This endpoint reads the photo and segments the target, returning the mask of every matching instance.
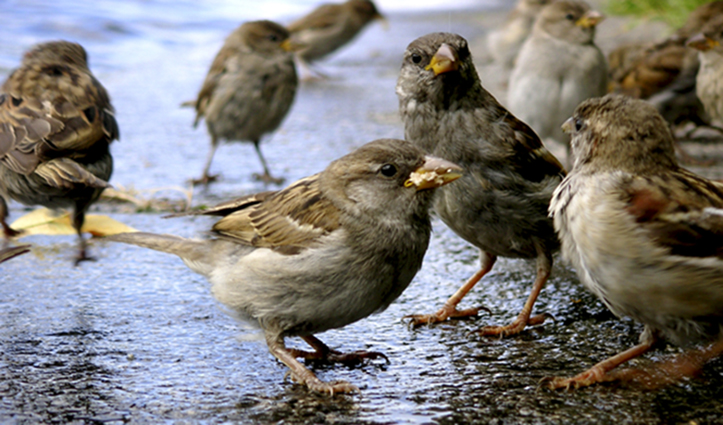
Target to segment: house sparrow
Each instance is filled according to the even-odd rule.
[[[609,91],[628,95],[636,98],[647,99],[665,89],[677,79],[680,74],[684,74],[689,67],[694,75],[698,67],[698,62],[690,50],[685,48],[685,41],[698,32],[710,19],[723,13],[723,1],[715,1],[701,6],[689,14],[685,24],[671,36],[656,43],[646,43],[635,45],[626,45],[614,50],[609,54],[610,64],[610,84]]]
[[[646,102],[618,95],[609,95],[583,102],[562,127],[571,133],[575,162],[571,172],[556,190],[550,205],[550,212],[561,241],[563,257],[574,266],[583,284],[600,298],[615,315],[632,317],[645,325],[640,344],[596,365],[591,369],[572,378],[555,378],[548,381],[550,388],[581,387],[605,380],[609,371],[621,364],[650,350],[660,338],[682,345],[719,339],[723,316],[723,187],[679,167],[675,156],[672,132],[654,107]]]
[[[73,208],[72,222],[79,239],[79,252],[76,262],[93,259],[86,254],[86,243],[81,233],[86,211],[107,186],[112,170],[112,159],[108,145],[119,137],[119,130],[107,92],[88,68],[86,51],[78,44],[65,41],[40,43],[25,53],[20,67],[13,71],[2,86],[0,98],[0,219],[6,240],[20,233],[9,227],[6,221],[8,214],[6,199],[13,199],[27,205],[42,205],[49,208]]]
[[[10,247],[6,247],[0,250],[0,263],[1,263],[15,257],[30,251],[29,245],[19,245],[21,246]]]
[[[207,184],[217,178],[208,173],[216,150],[221,141],[244,141],[253,143],[264,170],[264,174],[254,176],[264,182],[280,184],[283,180],[272,177],[259,146],[262,136],[276,130],[287,114],[293,102],[297,90],[298,80],[293,61],[293,50],[298,47],[289,40],[289,33],[285,28],[273,22],[264,20],[245,23],[229,35],[213,62],[195,102],[196,115],[194,127],[204,118],[211,138],[211,148],[201,178],[192,182]]]
[[[507,326],[482,328],[481,333],[488,335],[511,335],[519,332],[528,324],[543,323],[545,315],[530,317],[533,305],[548,277],[552,266],[552,254],[559,246],[547,208],[554,189],[566,174],[560,163],[543,145],[532,129],[509,113],[481,84],[473,63],[466,40],[459,35],[447,33],[432,33],[414,40],[406,50],[396,88],[407,139],[432,155],[453,161],[463,168],[465,174],[457,183],[438,190],[434,204],[435,211],[454,232],[480,249],[482,268],[434,314],[410,316],[414,325],[444,321],[448,318],[476,315],[477,309],[457,311],[456,307],[463,297],[492,267],[497,257],[537,259],[537,275],[532,291],[522,311],[514,322]]]
[[[700,66],[696,79],[696,94],[703,104],[706,112],[715,119],[723,121],[723,86],[721,82],[723,78],[723,47],[721,43],[723,36],[723,13],[707,23],[699,34],[692,37],[687,41],[687,45],[699,51]]]
[[[529,36],[536,18],[543,7],[550,3],[553,0],[519,0],[514,8],[508,16],[506,21],[502,27],[491,32],[487,39],[488,49],[491,56],[495,62],[501,64],[505,69],[510,69],[514,66],[515,60],[522,45]]]
[[[306,73],[310,72],[308,64],[332,53],[355,38],[370,22],[376,19],[385,20],[371,0],[349,0],[339,4],[332,3],[322,4],[307,15],[289,24],[287,28],[291,34],[291,39],[295,42],[305,46],[295,54],[302,68]]]
[[[522,46],[510,79],[507,103],[510,111],[533,128],[541,139],[552,138],[560,142],[568,142],[560,129],[561,123],[572,113],[577,105],[583,100],[604,95],[607,91],[607,65],[605,56],[594,43],[596,25],[603,19],[603,15],[592,9],[583,1],[561,1],[554,2],[543,9],[533,28],[531,35]]]
[[[294,357],[317,358],[338,361],[368,357],[385,357],[378,353],[358,353],[345,355],[330,349],[312,334],[341,327],[383,310],[403,292],[419,269],[428,244],[431,228],[429,213],[434,189],[460,177],[461,168],[447,161],[425,156],[421,150],[406,141],[384,139],[372,142],[333,162],[321,173],[302,179],[279,192],[266,192],[223,204],[201,213],[224,216],[212,229],[219,238],[203,241],[146,233],[125,233],[108,238],[178,255],[193,270],[206,276],[211,282],[214,296],[245,319],[256,323],[263,329],[270,352],[290,368],[293,379],[314,391],[329,394],[355,391],[356,387],[346,382],[324,383]],[[314,354],[285,348],[284,337],[300,336],[315,349]]]

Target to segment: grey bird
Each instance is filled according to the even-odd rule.
[[[607,82],[608,74],[607,61],[601,50],[594,44],[595,28],[603,19],[603,15],[592,9],[583,1],[560,1],[548,5],[541,11],[530,36],[522,47],[510,78],[507,105],[510,111],[527,124],[544,140],[550,138],[567,145],[569,140],[560,130],[560,126],[572,113],[579,103],[591,97],[598,97],[607,93]]]
[[[458,179],[461,169],[450,162],[426,156],[421,150],[402,140],[382,139],[367,144],[330,164],[323,172],[300,180],[278,192],[266,192],[241,198],[207,210],[203,214],[224,216],[211,228],[216,238],[209,240],[191,240],[174,236],[132,232],[107,238],[178,255],[193,270],[207,277],[211,283],[213,295],[222,303],[234,310],[240,318],[256,324],[263,330],[270,352],[290,369],[292,378],[315,392],[330,394],[357,391],[356,387],[346,382],[324,383],[301,364],[296,357],[343,361],[384,356],[378,353],[341,354],[325,345],[314,334],[341,327],[383,310],[403,292],[421,266],[428,244],[431,228],[429,213],[434,188]],[[313,348],[314,352],[286,349],[283,338],[299,336]]]
[[[264,20],[244,23],[228,36],[213,62],[195,102],[189,102],[195,106],[197,114],[193,126],[197,126],[201,119],[205,118],[208,131],[211,137],[211,148],[201,178],[192,181],[196,184],[207,184],[217,179],[209,171],[216,150],[222,141],[231,142],[252,142],[265,173],[253,176],[263,182],[280,184],[283,180],[272,176],[260,149],[260,143],[263,136],[276,130],[289,112],[297,91],[298,79],[293,60],[293,51],[297,46],[290,41],[288,31],[279,24]]]
[[[49,208],[72,208],[72,225],[78,233],[79,247],[76,263],[93,259],[86,253],[86,242],[80,233],[88,207],[97,200],[108,184],[114,164],[109,150],[110,142],[119,138],[119,131],[108,93],[88,68],[86,51],[78,44],[65,41],[56,41],[36,45],[25,53],[20,67],[13,71],[0,89],[0,187],[0,220],[6,240],[19,234],[7,224],[8,212],[6,200],[12,199],[27,205],[42,205]]]
[[[611,379],[609,372],[619,365],[652,349],[658,341],[666,340],[681,346],[718,341],[705,351],[708,359],[723,351],[720,329],[723,324],[723,186],[681,168],[676,160],[672,133],[667,123],[651,104],[619,95],[609,95],[583,102],[562,126],[571,134],[575,160],[572,170],[555,192],[549,209],[561,241],[563,258],[573,265],[582,283],[602,301],[617,316],[630,317],[646,326],[638,345],[597,364],[590,369],[572,378],[554,378],[546,381],[549,388],[580,387]]]
[[[431,323],[477,314],[477,309],[457,310],[456,306],[464,296],[493,266],[498,257],[536,259],[537,275],[531,293],[517,319],[509,325],[483,328],[480,332],[486,335],[512,335],[520,332],[529,324],[538,324],[544,321],[545,315],[530,317],[534,303],[552,269],[552,256],[559,244],[547,212],[549,201],[555,188],[566,174],[559,162],[544,146],[531,128],[508,112],[481,84],[470,53],[467,41],[459,35],[447,33],[432,33],[419,38],[409,44],[404,56],[396,90],[407,139],[430,154],[453,161],[463,168],[464,174],[456,184],[441,188],[437,193],[433,208],[455,233],[480,249],[481,269],[450,298],[436,314],[412,315],[413,324]]]

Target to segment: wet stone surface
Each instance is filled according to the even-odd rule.
[[[322,380],[346,380],[360,387],[361,395],[327,397],[315,395],[285,378],[286,368],[272,358],[256,331],[234,321],[212,297],[205,279],[190,272],[177,257],[94,239],[89,248],[99,261],[72,267],[75,237],[33,236],[22,240],[33,245],[32,252],[0,265],[0,423],[222,423],[441,423],[543,424],[550,423],[720,423],[723,417],[723,361],[713,361],[696,377],[653,392],[628,385],[610,384],[569,392],[538,389],[538,381],[547,376],[571,376],[636,343],[641,325],[616,318],[580,285],[573,271],[558,263],[534,310],[556,318],[504,340],[479,337],[471,332],[485,324],[508,324],[521,309],[535,275],[533,263],[500,259],[492,272],[464,299],[462,307],[485,306],[493,311],[478,318],[412,329],[401,319],[405,314],[434,312],[478,267],[478,253],[437,221],[425,264],[408,290],[386,311],[341,329],[318,335],[333,348],[344,351],[367,349],[386,353],[392,364],[381,361],[354,367],[313,363],[312,368]],[[9,27],[0,28],[0,67],[6,72],[17,64],[22,51],[37,41],[66,37],[81,42],[89,51],[91,67],[112,95],[123,137],[112,149],[117,162],[112,184],[146,190],[175,186],[187,189],[186,180],[199,174],[209,145],[205,129],[191,129],[192,111],[177,106],[195,95],[211,60],[226,34],[242,20],[241,15],[193,13],[194,3],[180,3],[176,12],[154,17],[128,12],[110,20],[115,3],[102,3],[98,10],[31,2],[13,6]],[[263,147],[273,171],[291,181],[323,169],[330,161],[375,138],[403,136],[394,88],[402,51],[414,37],[434,30],[456,31],[475,41],[486,30],[478,22],[483,11],[427,14],[391,14],[388,32],[373,26],[354,45],[321,66],[335,78],[302,86],[290,115],[280,129]],[[233,144],[220,147],[212,171],[224,174],[223,182],[194,193],[194,204],[211,203],[267,189],[249,177],[261,168],[250,144]],[[138,229],[201,238],[214,221],[207,217],[162,219],[163,213],[129,213],[127,207],[102,202],[93,208]],[[680,351],[669,347],[632,363],[640,367]],[[29,211],[18,204],[11,205],[11,220]],[[154,196],[182,197],[178,191],[167,190]],[[304,349],[302,341],[290,339],[287,344]],[[160,3],[148,2],[155,12]]]

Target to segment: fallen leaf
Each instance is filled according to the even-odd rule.
[[[23,230],[19,237],[31,235],[72,235],[77,234],[71,223],[70,213],[64,212],[57,212],[46,208],[42,208],[33,211],[19,218],[12,223],[11,227],[16,230]],[[89,233],[94,236],[106,236],[120,233],[133,232],[137,232],[137,230],[105,215],[101,215],[87,214],[83,225],[81,229],[83,233]]]

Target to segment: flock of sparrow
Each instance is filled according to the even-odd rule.
[[[692,13],[687,24],[663,42],[621,48],[610,55],[610,63],[594,43],[595,26],[603,17],[580,0],[521,0],[504,27],[489,35],[489,53],[511,69],[508,109],[482,87],[465,38],[451,33],[429,33],[411,42],[404,53],[396,89],[406,140],[377,139],[332,162],[325,170],[281,189],[246,196],[193,214],[222,216],[212,228],[214,239],[198,240],[142,232],[117,234],[106,238],[178,255],[191,269],[209,278],[214,297],[263,330],[270,352],[291,370],[292,379],[313,391],[330,394],[358,391],[352,383],[320,381],[298,358],[342,361],[386,357],[376,352],[339,353],[313,335],[344,326],[386,308],[406,289],[421,266],[429,242],[431,209],[459,236],[480,249],[481,267],[436,313],[410,316],[412,324],[428,324],[476,314],[477,309],[457,309],[459,302],[493,266],[498,256],[536,260],[537,275],[525,307],[510,325],[482,327],[480,334],[507,337],[545,320],[546,315],[531,315],[535,301],[550,274],[555,251],[575,268],[583,284],[617,315],[630,317],[645,325],[640,344],[571,378],[551,378],[544,383],[551,388],[581,387],[610,379],[612,369],[665,341],[684,346],[704,345],[701,359],[717,356],[723,349],[723,185],[681,169],[676,158],[672,127],[689,121],[702,126],[723,118],[723,1],[707,4]],[[86,211],[108,185],[113,165],[108,146],[120,136],[108,93],[88,68],[86,51],[76,43],[55,40],[32,47],[2,86],[0,98],[0,219],[6,240],[18,234],[7,223],[7,199],[54,208],[71,208],[80,243],[77,261],[90,259],[80,230]],[[294,60],[305,64],[325,56],[353,38],[371,20],[382,17],[370,0],[350,0],[342,4],[327,4],[287,27],[268,21],[246,22],[231,34],[215,58],[193,105],[197,112],[195,124],[205,119],[212,146],[199,183],[208,184],[215,178],[209,172],[214,152],[222,141],[253,142],[264,170],[257,178],[276,183],[260,151],[260,138],[278,128],[291,107],[299,81]],[[569,173],[543,145],[541,137],[570,143]],[[300,336],[314,351],[285,348],[284,338]],[[6,242],[0,262],[27,251],[26,247],[9,247]]]

